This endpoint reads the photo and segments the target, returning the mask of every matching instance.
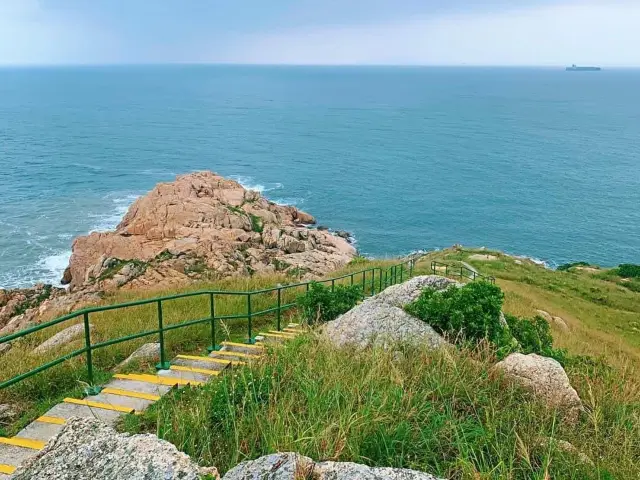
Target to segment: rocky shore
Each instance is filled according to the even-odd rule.
[[[208,281],[231,276],[248,276],[260,273],[279,273],[300,279],[318,277],[345,265],[357,254],[345,231],[334,234],[323,228],[313,228],[316,222],[314,217],[291,206],[282,206],[268,200],[255,191],[247,190],[238,183],[211,172],[198,172],[180,176],[173,182],[160,184],[133,204],[115,231],[96,233],[76,238],[73,243],[71,260],[62,280],[68,289],[39,285],[30,289],[0,290],[0,336],[26,327],[48,316],[62,314],[99,300],[104,293],[125,289],[166,289],[200,281]]]

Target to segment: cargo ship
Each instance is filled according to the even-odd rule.
[[[574,64],[570,67],[566,67],[566,71],[602,71],[601,67],[585,66],[578,66]]]

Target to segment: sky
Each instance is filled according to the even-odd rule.
[[[360,64],[423,65],[563,65],[640,66],[640,0],[56,0],[0,0],[0,65],[184,63],[317,64],[343,65]]]

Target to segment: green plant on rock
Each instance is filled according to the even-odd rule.
[[[263,223],[262,219],[258,216],[251,214],[250,215],[252,226],[252,230],[253,232],[262,233],[263,231]]]
[[[326,322],[332,320],[345,313],[355,306],[362,297],[362,288],[358,285],[336,285],[334,289],[317,282],[310,283],[309,291],[297,299],[297,303],[308,323]]]

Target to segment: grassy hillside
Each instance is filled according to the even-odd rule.
[[[464,249],[449,249],[427,255],[419,265],[423,270],[433,260],[459,265],[464,261],[482,273],[496,277],[497,283],[505,293],[505,312],[520,316],[535,316],[537,310],[544,310],[552,315],[561,317],[571,329],[567,333],[552,323],[555,344],[568,349],[571,353],[606,357],[608,361],[623,367],[631,362],[640,365],[640,293],[626,287],[614,270],[581,266],[572,267],[567,271],[555,271],[547,269],[529,260],[512,257],[496,251]]]

